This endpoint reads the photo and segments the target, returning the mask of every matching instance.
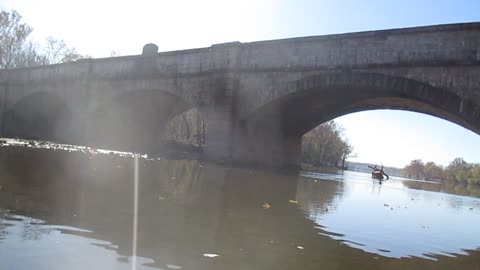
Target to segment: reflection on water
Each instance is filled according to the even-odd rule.
[[[141,159],[139,163],[139,190],[137,252],[136,263],[137,269],[429,269],[474,269],[480,266],[480,230],[474,226],[480,221],[480,199],[412,189],[399,180],[388,181],[380,185],[363,174],[347,172],[343,175],[319,174],[304,174],[300,176],[228,168],[190,161],[150,160]],[[21,147],[2,147],[0,151],[0,269],[84,269],[89,267],[97,269],[132,269],[132,256],[134,164],[133,157],[46,149],[29,149]]]
[[[449,182],[439,183],[424,181],[405,181],[404,183],[408,188],[426,190],[441,192],[460,195],[466,196],[470,196],[480,198],[480,186],[476,185]]]
[[[479,199],[470,198],[410,189],[406,187],[410,181],[387,181],[382,184],[369,178],[368,174],[353,172],[346,172],[342,175],[309,174],[316,178],[335,181],[325,181],[320,186],[312,178],[300,183],[296,191],[300,194],[307,194],[301,209],[307,213],[309,219],[314,221],[334,239],[341,241],[352,247],[384,256],[397,258],[414,256],[436,260],[435,255],[455,256],[453,254],[467,254],[463,249],[474,250],[480,246],[479,230],[477,225],[480,221],[480,216],[478,210],[480,203]],[[335,198],[325,201],[325,193],[335,194]],[[324,183],[329,182],[329,187]]]

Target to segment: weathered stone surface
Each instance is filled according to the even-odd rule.
[[[143,151],[156,146],[164,126],[174,115],[196,106],[209,121],[206,153],[214,158],[257,164],[294,164],[299,160],[301,135],[322,122],[352,112],[381,108],[410,110],[430,114],[454,122],[480,134],[480,23],[468,23],[344,34],[246,43],[235,42],[215,45],[209,48],[159,53],[155,44],[146,44],[142,55],[99,59],[90,59],[59,65],[0,71],[0,115],[2,135],[47,139],[117,148],[127,145],[128,150]]]

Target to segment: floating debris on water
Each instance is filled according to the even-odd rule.
[[[297,246],[297,249],[299,249],[303,250],[305,248],[302,246]]]
[[[262,207],[265,209],[269,209],[271,206],[269,203],[265,202],[262,204]]]
[[[207,254],[203,254],[204,257],[214,258],[219,256],[221,255],[215,254],[211,253],[213,254],[208,253]]]
[[[298,202],[299,201],[293,200],[289,200],[289,203],[297,204]]]

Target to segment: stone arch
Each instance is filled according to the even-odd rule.
[[[299,162],[301,145],[301,136],[310,130],[322,123],[340,116],[355,112],[378,109],[398,109],[423,113],[435,116],[457,124],[480,134],[480,105],[470,100],[463,99],[452,91],[407,78],[374,73],[352,72],[330,72],[306,77],[293,82],[276,92],[276,96],[238,123],[238,134],[236,142],[242,146],[237,149],[234,154],[237,158],[270,164],[295,164]]]
[[[144,153],[150,153],[158,150],[160,137],[166,124],[176,115],[193,107],[194,106],[182,98],[169,92],[156,89],[142,90],[133,90],[123,92],[115,96],[109,101],[99,107],[94,111],[88,128],[90,131],[88,135],[89,143],[105,148]]]
[[[250,114],[244,122],[259,123],[274,117],[280,119],[279,124],[286,135],[301,135],[316,126],[329,120],[345,114],[366,110],[381,109],[394,109],[405,110],[423,113],[438,117],[457,124],[480,134],[480,104],[464,99],[447,89],[438,88],[422,82],[406,78],[374,73],[336,72],[309,76],[289,84],[284,95],[279,96]]]
[[[4,136],[8,137],[43,140],[48,140],[58,142],[71,142],[72,130],[72,112],[64,100],[56,94],[48,92],[34,92],[21,98],[6,111],[3,123],[3,128]]]

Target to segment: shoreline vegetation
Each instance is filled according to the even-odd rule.
[[[302,163],[322,168],[331,168],[346,169],[346,159],[354,156],[353,152],[354,148],[353,147],[344,136],[344,128],[339,124],[333,120],[331,120],[320,125],[305,134],[302,139]]]
[[[403,168],[389,167],[385,167],[385,171],[390,173],[393,176],[407,178],[415,180],[422,180],[437,183],[447,183],[471,185],[476,185],[480,187],[480,164],[466,162],[463,158],[455,158],[448,166],[444,166],[431,162],[424,163],[421,159],[412,160],[409,165],[408,165]],[[369,163],[354,162],[346,161],[346,166],[347,170],[369,173],[368,167],[373,165]]]
[[[470,163],[466,162],[463,158],[456,158],[447,166],[442,166],[433,162],[424,163],[421,159],[412,160],[403,170],[406,177],[410,178],[440,182],[451,182],[469,184],[480,185],[480,164]]]

